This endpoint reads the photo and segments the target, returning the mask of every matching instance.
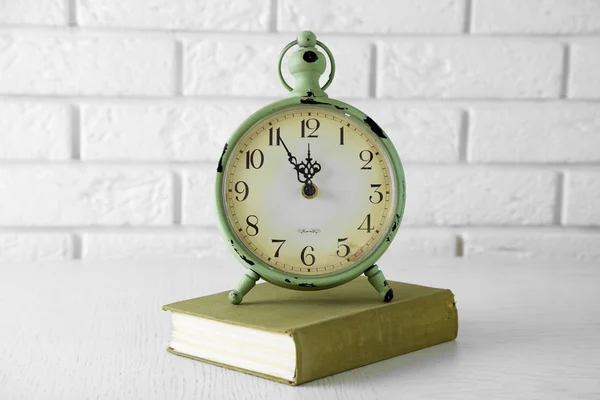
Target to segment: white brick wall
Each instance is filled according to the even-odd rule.
[[[581,98],[596,99],[600,98],[600,77],[598,72],[600,69],[600,39],[588,39],[574,42],[571,48],[571,71],[568,92],[570,97],[577,98]]]
[[[600,226],[600,196],[600,171],[582,171],[576,170],[568,173],[565,178],[565,186],[566,192],[564,212],[564,220],[566,224],[580,226]]]
[[[396,38],[380,43],[379,50],[377,82],[377,94],[385,98],[554,98],[559,94],[561,84],[562,48],[559,42],[538,41],[523,39],[454,38],[416,39]]]
[[[328,94],[362,108],[385,128],[397,147],[406,168],[408,200],[403,228],[382,262],[391,264],[411,256],[545,258],[600,261],[600,2],[595,0],[371,0],[294,1],[290,0],[68,0],[0,0],[0,263],[57,259],[229,258],[229,250],[217,234],[213,205],[214,165],[230,132],[251,112],[287,94],[277,80],[276,63],[280,50],[302,29],[313,29],[336,55],[337,76]]]
[[[86,259],[102,260],[127,259],[152,259],[161,258],[173,260],[183,258],[202,258],[207,257],[219,259],[230,257],[229,250],[226,244],[220,237],[215,228],[205,230],[190,230],[173,232],[151,231],[145,231],[130,233],[121,231],[91,232],[83,234],[83,240],[82,257]]]
[[[73,258],[74,252],[74,248],[72,236],[67,233],[30,233],[17,232],[13,233],[0,233],[0,262],[31,262],[49,260],[67,260]]]
[[[246,101],[227,100],[221,101],[183,103],[131,102],[116,104],[82,104],[80,115],[81,121],[81,158],[85,160],[141,160],[164,161],[217,161],[230,134],[240,123],[264,103],[257,101]]]
[[[66,8],[67,2],[64,0],[23,0],[15,1],[5,0],[0,3],[0,24],[7,25],[15,24],[48,25],[63,25],[67,23],[67,12]]]
[[[209,1],[185,0],[172,1],[158,0],[79,0],[77,4],[77,14],[79,25],[83,27],[121,27],[144,28],[233,31],[264,31],[268,30],[270,5],[268,1],[260,0],[231,0]]]
[[[277,76],[277,61],[282,48],[298,34],[287,34],[289,35],[237,36],[210,35],[198,39],[185,36],[183,40],[183,94],[189,96],[219,95],[226,96],[253,97],[267,96],[272,97],[281,97],[286,95]],[[326,42],[328,47],[335,48],[336,70],[336,83],[339,79],[340,84],[331,87],[330,94],[339,98],[346,97],[364,98],[368,96],[370,79],[370,60],[371,50],[369,41],[361,38],[352,39],[352,46],[348,46],[347,40],[319,36],[319,40]]]
[[[111,226],[136,225],[171,225],[173,218],[173,187],[171,175],[168,171],[133,167],[107,167],[79,165],[73,166],[20,166],[0,169],[0,189],[3,194],[0,198],[0,225],[13,227],[28,226],[58,227],[107,225]]]
[[[0,160],[68,160],[71,155],[70,107],[65,104],[48,104],[17,102],[4,102],[0,103]]]
[[[585,103],[551,102],[552,103],[475,105],[469,108],[472,116],[470,121],[468,159],[475,163],[503,162],[508,163],[600,163],[600,157],[600,103]]]
[[[537,34],[589,34],[600,33],[600,3],[596,0],[473,0],[473,31],[479,33],[514,33]]]
[[[457,107],[450,105],[438,107],[431,105],[409,105],[397,102],[377,100],[373,101],[361,101],[352,102],[358,108],[368,113],[379,125],[384,127],[390,138],[396,145],[399,155],[404,163],[410,162],[423,163],[457,162],[460,157],[460,138],[463,120],[465,116],[464,111]]]
[[[2,69],[0,76],[0,93],[11,94],[48,95],[168,95],[173,93],[175,47],[172,40],[125,34],[121,35],[94,34],[83,31],[47,32],[42,33],[26,31],[22,33],[0,34],[0,65]]]
[[[352,33],[437,33],[448,34],[461,32],[464,22],[464,0],[432,0],[410,1],[386,0],[357,1],[335,0],[306,0],[302,1],[288,0],[279,0],[279,18],[277,22],[277,28],[281,31],[295,33],[299,31],[308,29],[320,32],[334,32],[343,34]]]
[[[468,257],[496,257],[525,259],[538,258],[561,260],[567,259],[600,262],[600,239],[597,233],[555,229],[551,231],[545,230],[530,230],[493,232],[488,230],[468,232],[464,234],[465,247],[464,254]]]
[[[410,166],[406,168],[407,184],[407,209],[404,221],[405,225],[436,226],[466,226],[477,225],[481,226],[492,225],[496,226],[509,225],[552,225],[557,180],[554,172],[532,169],[523,170],[448,166]]]

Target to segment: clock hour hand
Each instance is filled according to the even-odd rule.
[[[308,144],[308,152],[306,160],[301,162],[298,162],[296,157],[292,155],[284,141],[280,137],[280,140],[286,151],[288,156],[288,160],[296,171],[298,181],[303,184],[302,192],[306,198],[313,198],[316,196],[317,192],[316,186],[312,183],[312,179],[317,172],[321,171],[321,165],[310,157],[310,144]]]

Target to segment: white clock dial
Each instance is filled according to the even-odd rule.
[[[380,146],[372,133],[364,129],[343,112],[313,106],[292,108],[263,119],[248,131],[237,143],[225,168],[223,199],[227,218],[232,229],[248,249],[266,264],[276,269],[295,275],[323,275],[349,267],[364,258],[383,240],[393,222],[397,203],[394,171],[384,148]],[[313,176],[298,173],[290,161],[286,147],[295,159],[295,165],[318,163]],[[308,186],[314,185],[315,190],[303,189],[308,177]]]

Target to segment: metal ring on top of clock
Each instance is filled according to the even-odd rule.
[[[328,47],[318,40],[317,39],[316,44],[324,50],[328,56],[331,64],[329,76],[327,81],[321,88],[321,90],[326,90],[331,84],[335,75],[335,63],[334,58],[331,52]],[[280,80],[283,86],[289,91],[293,91],[293,89],[285,80],[283,76],[281,68],[283,59],[286,52],[292,47],[298,43],[297,39],[285,46],[280,55],[278,66],[278,72]]]

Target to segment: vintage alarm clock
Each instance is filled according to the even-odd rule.
[[[404,172],[395,148],[386,134],[369,116],[348,104],[329,98],[324,90],[331,84],[335,71],[334,59],[329,49],[311,32],[305,31],[283,49],[279,61],[279,78],[290,93],[288,98],[272,103],[253,114],[238,127],[225,145],[217,167],[216,190],[216,207],[221,232],[246,270],[238,286],[228,294],[230,302],[238,305],[260,278],[278,286],[299,290],[322,290],[343,284],[364,273],[383,301],[392,301],[393,292],[376,263],[390,245],[402,220],[406,194]],[[285,53],[295,45],[299,48],[289,56],[289,69],[296,81],[294,89],[287,84],[281,72],[281,66]],[[326,69],[326,57],[315,46],[323,48],[331,62],[331,72],[325,85],[320,88],[319,79]]]

